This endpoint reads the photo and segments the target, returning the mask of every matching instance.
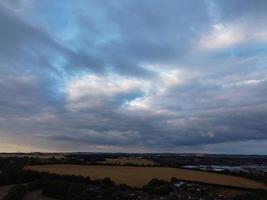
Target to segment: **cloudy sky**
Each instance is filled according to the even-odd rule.
[[[267,150],[267,0],[111,0],[68,1],[46,0],[0,0],[0,151],[80,151],[113,152],[187,152],[265,154]]]

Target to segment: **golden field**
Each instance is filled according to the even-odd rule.
[[[123,165],[128,164],[139,165],[143,165],[147,166],[149,165],[153,166],[157,164],[153,161],[148,159],[146,159],[139,157],[121,157],[119,158],[114,159],[112,158],[106,158],[105,161],[101,161],[100,163],[108,164]]]
[[[137,187],[141,187],[148,183],[152,178],[156,178],[164,180],[169,181],[171,177],[176,177],[179,179],[199,182],[213,184],[245,188],[258,189],[267,189],[267,187],[262,183],[252,180],[244,178],[220,174],[205,172],[183,169],[172,168],[164,167],[142,167],[120,166],[103,166],[93,165],[89,166],[83,165],[38,165],[34,166],[28,166],[24,168],[37,171],[68,175],[79,175],[87,177],[88,176],[92,179],[102,179],[108,177],[118,184],[126,184],[130,186]]]

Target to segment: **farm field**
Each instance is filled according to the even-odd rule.
[[[108,164],[123,165],[127,164],[140,165],[145,165],[145,166],[149,165],[153,165],[153,166],[157,164],[153,161],[148,159],[146,159],[139,157],[121,157],[119,158],[114,159],[112,158],[106,158],[105,161],[101,161],[100,163]]]
[[[118,184],[126,184],[130,186],[137,187],[141,187],[148,183],[152,178],[156,178],[164,180],[169,181],[171,177],[176,177],[179,179],[199,182],[229,186],[245,188],[258,189],[267,189],[267,187],[262,183],[252,180],[240,177],[219,174],[213,173],[190,170],[173,168],[163,167],[142,167],[120,166],[101,166],[93,165],[89,166],[83,165],[37,165],[35,166],[26,166],[25,169],[28,169],[42,172],[57,173],[55,174],[75,175],[88,176],[92,179],[102,179],[108,177]]]

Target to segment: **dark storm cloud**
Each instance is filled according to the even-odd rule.
[[[264,10],[266,5],[265,1],[227,1],[148,1],[110,1],[70,2],[64,3],[56,1],[48,5],[44,2],[25,1],[3,2],[0,11],[1,30],[0,35],[0,133],[3,143],[11,143],[20,146],[31,145],[33,150],[40,148],[54,150],[106,151],[197,151],[228,152],[227,148],[234,142],[240,144],[239,152],[250,153],[243,148],[246,142],[250,145],[261,144],[261,150],[255,149],[256,154],[263,152],[267,149],[258,141],[267,139],[267,70],[266,66],[267,30],[263,25],[266,21]]]

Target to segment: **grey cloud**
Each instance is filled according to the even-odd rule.
[[[222,16],[221,16],[223,20],[248,20],[243,18],[249,18],[263,20],[260,18],[262,18],[266,20],[266,14],[267,5],[266,1],[263,0],[259,0],[256,2],[252,0],[243,1],[241,0],[216,0],[214,1],[218,10]]]
[[[166,4],[161,1],[130,1],[124,2],[119,5],[115,2],[107,2],[101,4],[95,3],[102,9],[104,18],[101,22],[107,26],[114,25],[114,29],[109,35],[109,28],[105,29],[100,25],[100,29],[95,34],[96,25],[91,26],[94,15],[87,16],[87,15],[81,17],[90,19],[89,26],[85,26],[81,29],[85,34],[78,35],[86,41],[89,40],[88,44],[95,44],[95,48],[105,53],[102,58],[120,72],[124,73],[128,71],[133,74],[136,72],[140,75],[139,71],[134,70],[139,70],[147,73],[145,69],[139,69],[140,65],[164,63],[168,68],[171,63],[179,61],[188,56],[199,34],[210,27],[210,19],[207,13],[207,7],[203,1],[172,1]],[[113,38],[105,42],[96,45],[97,41],[103,38],[93,38],[94,42],[87,38],[88,34],[98,35],[104,32],[106,34],[102,37]],[[83,25],[86,20],[82,20]],[[116,31],[116,35],[114,37],[114,31]],[[190,22],[190,26],[186,25]]]
[[[70,70],[74,67],[74,70],[80,67],[83,68],[85,67],[94,71],[103,71],[103,66],[97,58],[93,58],[85,53],[81,51],[82,52],[75,52],[70,49],[65,47],[54,39],[51,34],[44,29],[38,28],[28,24],[20,19],[15,14],[10,11],[6,11],[3,6],[0,10],[0,15],[1,31],[0,35],[1,49],[0,48],[1,53],[0,57],[2,65],[5,65],[17,70],[25,69],[25,67],[32,71],[40,71],[47,73],[48,69],[46,68],[51,68],[52,73],[60,73],[59,69],[55,66],[54,62],[57,61],[58,57],[63,57],[66,61],[68,65],[63,65],[61,69]]]
[[[77,6],[74,13],[62,12],[67,17],[72,14],[78,28],[75,38],[61,39],[44,24],[41,29],[34,21],[24,20],[21,13],[20,17],[3,6],[0,10],[0,22],[1,26],[0,39],[1,44],[0,51],[0,135],[23,145],[19,138],[23,136],[31,137],[31,143],[46,148],[69,150],[77,145],[85,150],[100,146],[107,149],[115,146],[123,148],[144,149],[163,151],[173,149],[219,151],[227,151],[227,145],[232,146],[231,141],[240,143],[240,152],[245,152],[243,144],[267,139],[267,109],[266,100],[267,78],[265,49],[257,43],[237,45],[216,51],[203,51],[196,48],[197,42],[202,35],[210,32],[214,23],[210,9],[221,15],[218,23],[239,22],[243,20],[248,28],[255,20],[255,27],[263,27],[256,23],[256,18],[262,15],[262,23],[265,19],[263,12],[265,4],[262,0],[252,6],[252,1],[213,1],[215,7],[211,8],[207,1],[126,1],[117,2],[104,1],[93,1],[84,6],[84,10]],[[70,101],[67,87],[76,80],[82,79],[84,75],[93,75],[99,77],[98,93],[93,93],[90,81],[84,81],[78,92],[84,95],[75,101]],[[138,88],[131,89],[128,84],[122,85],[125,79],[138,81]],[[177,81],[173,79],[171,70],[185,70],[187,74],[177,75]],[[69,30],[64,30],[64,24],[59,24],[56,31],[67,34]],[[117,82],[114,87],[112,80],[105,78],[111,74]],[[143,105],[130,106],[140,100]],[[78,110],[69,108],[81,105]],[[197,73],[196,77],[190,74]]]

